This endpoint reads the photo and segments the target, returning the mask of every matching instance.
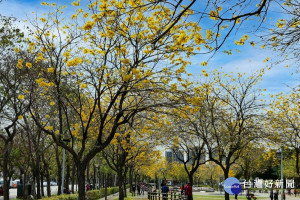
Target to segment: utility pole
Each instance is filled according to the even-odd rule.
[[[284,182],[283,177],[284,179],[283,174],[283,147],[281,147],[281,200],[283,200],[283,197],[284,193],[283,195],[284,191]]]

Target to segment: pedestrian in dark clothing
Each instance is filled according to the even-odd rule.
[[[278,191],[277,189],[274,193],[274,200],[278,200]]]
[[[185,194],[188,198],[186,199],[191,200],[193,199],[192,194],[192,187],[190,183],[188,183],[184,188]]]
[[[145,195],[144,194],[145,188],[145,184],[143,183],[141,186],[141,194]]]
[[[296,198],[297,192],[297,191],[298,190],[294,189],[294,194]]]
[[[167,185],[165,184],[161,184],[163,185],[161,191],[162,189],[162,192],[163,200],[167,200],[168,199],[168,195],[169,189]]]
[[[134,183],[132,186],[132,196],[135,196],[136,187]]]
[[[140,195],[141,193],[140,194],[141,189],[140,184],[137,184],[137,194]]]
[[[273,190],[271,190],[270,195],[270,199],[273,200]]]

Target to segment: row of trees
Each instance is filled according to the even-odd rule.
[[[8,199],[8,179],[13,161],[14,145],[25,141],[24,150],[20,151],[32,164],[20,173],[28,174],[29,170],[36,180],[38,199],[40,193],[41,173],[49,182],[51,173],[50,158],[55,157],[55,170],[61,171],[61,148],[66,150],[71,167],[66,171],[78,179],[79,199],[85,199],[86,172],[92,162],[100,153],[110,168],[117,173],[121,199],[126,195],[125,184],[125,176],[141,169],[155,158],[158,153],[152,149],[162,143],[173,148],[180,148],[188,154],[188,158],[197,158],[190,169],[187,161],[184,161],[191,183],[193,175],[201,163],[199,159],[204,152],[209,152],[209,159],[221,167],[226,178],[231,167],[241,155],[246,147],[266,136],[264,116],[254,86],[263,75],[259,74],[246,78],[241,73],[236,76],[215,72],[209,73],[204,71],[200,82],[193,82],[182,80],[189,75],[186,71],[190,56],[200,53],[214,52],[221,47],[235,27],[246,19],[266,12],[271,1],[260,1],[258,5],[252,8],[253,3],[241,1],[232,8],[218,2],[208,3],[206,7],[210,12],[191,9],[200,2],[193,1],[185,6],[181,2],[151,1],[95,1],[87,5],[87,9],[78,2],[71,3],[77,9],[71,16],[63,11],[67,8],[55,4],[41,3],[51,9],[49,13],[31,20],[25,36],[20,29],[15,27],[10,18],[2,17],[1,32],[1,95],[0,99],[1,137],[3,144],[3,171],[5,199]],[[189,17],[198,15],[202,21],[211,20],[215,22],[211,27],[202,32],[201,22],[192,22]],[[242,45],[250,36],[244,35],[237,44]],[[57,172],[59,183],[63,185],[61,175]],[[221,34],[223,29],[230,30]]]

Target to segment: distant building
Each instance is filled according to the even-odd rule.
[[[165,157],[167,161],[167,162],[171,163],[169,162],[181,162],[181,160],[184,160],[184,156],[182,154],[178,153],[178,154],[176,157],[176,155],[172,150],[169,150],[165,152]],[[179,156],[178,158],[177,156]]]
[[[192,163],[194,159],[196,159],[197,156],[198,158],[198,152],[199,154],[198,150],[194,149],[196,150],[190,150],[189,155],[187,157],[189,163]],[[206,152],[202,152],[200,156],[200,162],[205,162],[207,160],[206,157]]]

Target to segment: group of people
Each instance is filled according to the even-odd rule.
[[[188,200],[192,200],[192,187],[190,183],[185,184],[187,185],[182,184],[180,187],[181,191],[181,195],[186,195]],[[163,196],[163,200],[167,200],[169,189],[167,185],[165,184],[167,183],[162,183],[161,191]]]
[[[273,200],[278,200],[278,195],[279,197],[278,190],[276,190],[273,194],[273,190],[271,190],[270,195],[270,199]],[[284,200],[285,198],[285,192],[284,194]]]
[[[291,189],[292,188],[288,188],[288,194],[291,195],[292,194]],[[293,194],[294,192],[295,198],[297,195],[297,189],[294,189]]]
[[[135,196],[136,195],[136,191],[137,191],[137,195],[144,195],[145,188],[145,184],[143,183],[139,183],[141,184],[135,184],[137,185],[133,184],[132,187],[132,191],[131,189],[132,193],[132,196]]]
[[[270,199],[273,200],[278,200],[279,194],[278,190],[277,189],[274,193],[273,190],[271,190],[270,195]],[[285,200],[286,198],[286,194],[287,193],[283,192],[283,199]],[[296,198],[297,195],[297,191],[298,190],[294,189],[294,194]],[[288,189],[288,194],[291,195],[291,189]]]
[[[184,194],[188,197],[188,200],[192,200],[192,187],[190,183],[187,183],[184,187],[183,183],[180,188],[181,190],[181,194],[185,193]]]

